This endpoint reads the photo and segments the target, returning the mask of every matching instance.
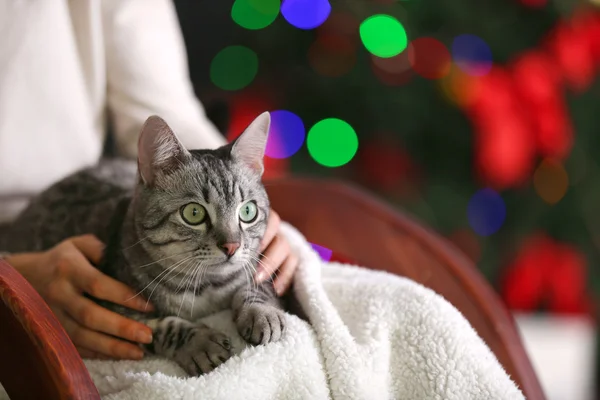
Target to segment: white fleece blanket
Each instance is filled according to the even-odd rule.
[[[85,360],[92,377],[104,400],[139,399],[223,399],[227,400],[272,399],[341,399],[374,400],[397,399],[439,399],[458,400],[525,399],[507,375],[493,354],[458,310],[434,292],[408,279],[359,267],[324,262],[294,227],[285,224],[282,229],[300,255],[301,264],[295,279],[294,290],[310,321],[310,325],[294,316],[288,316],[288,330],[280,342],[258,347],[246,346],[237,335],[229,311],[207,318],[205,322],[230,334],[239,353],[209,374],[198,378],[188,378],[176,364],[162,359],[147,359],[138,362],[128,361],[117,362]]]

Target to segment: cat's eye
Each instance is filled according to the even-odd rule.
[[[239,216],[240,220],[246,223],[251,223],[257,218],[258,214],[258,209],[256,203],[253,201],[248,201],[242,205],[239,212]]]
[[[202,223],[206,220],[208,214],[205,208],[201,205],[197,203],[189,203],[181,208],[180,213],[182,218],[187,224],[192,225],[198,225]]]

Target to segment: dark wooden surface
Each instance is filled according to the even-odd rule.
[[[0,259],[0,381],[12,400],[64,400],[68,399],[87,400],[96,400],[100,398],[83,362],[62,326],[40,296],[18,272],[5,262]]]
[[[287,179],[283,181],[266,183],[273,206],[281,216],[302,231],[310,241],[329,248],[363,265],[406,276],[431,288],[442,295],[462,312],[496,355],[509,374],[517,383],[529,400],[543,400],[544,396],[523,347],[511,317],[488,284],[470,261],[437,235],[361,191],[340,183],[299,179]],[[41,298],[13,268],[0,261],[0,361],[0,380],[13,400],[24,399],[99,399],[98,394],[77,352],[59,323]]]
[[[441,237],[411,219],[365,193],[346,184],[306,179],[295,179],[268,183],[267,187],[273,208],[287,221],[298,228],[311,242],[321,245],[346,256],[362,265],[408,277],[436,291],[460,310],[495,354],[508,373],[521,389],[529,400],[541,400],[545,398],[538,380],[527,356],[513,319],[488,283],[473,263]]]

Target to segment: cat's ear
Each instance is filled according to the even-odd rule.
[[[271,120],[269,112],[264,112],[257,117],[234,142],[231,151],[232,156],[243,163],[249,168],[261,175],[264,171],[263,159],[267,142]]]
[[[157,116],[150,116],[143,125],[139,138],[138,145],[138,168],[141,180],[145,184],[151,186],[155,182],[157,175],[166,175],[178,169],[189,156],[189,152],[183,146],[175,134],[164,120]]]

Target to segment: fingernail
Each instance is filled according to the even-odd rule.
[[[147,344],[151,343],[153,339],[152,335],[149,331],[145,330],[139,330],[136,336],[138,342]]]
[[[255,281],[260,282],[266,280],[268,276],[267,272],[264,270],[260,270],[255,276]]]
[[[128,351],[128,358],[134,359],[137,360],[142,359],[144,356],[144,354],[142,350],[140,349],[133,350],[132,348],[132,350]]]

